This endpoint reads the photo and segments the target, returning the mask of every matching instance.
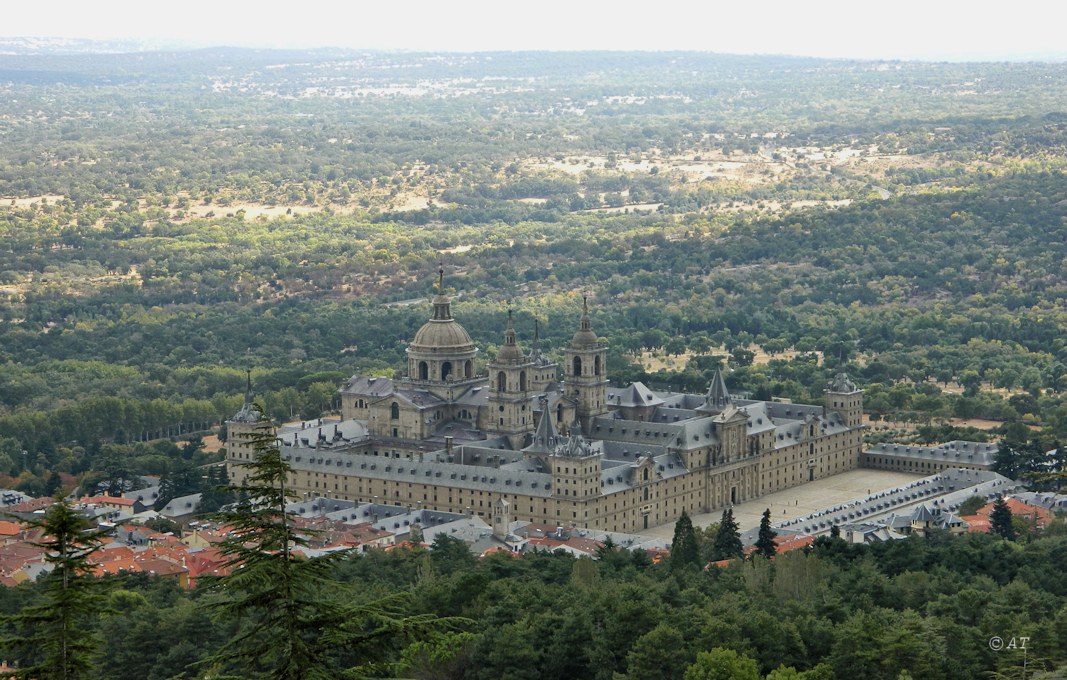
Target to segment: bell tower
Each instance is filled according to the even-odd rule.
[[[487,400],[490,413],[490,430],[508,437],[513,447],[518,450],[525,444],[526,434],[534,429],[534,422],[531,397],[531,377],[536,367],[524,354],[518,345],[512,319],[512,313],[509,309],[503,343],[494,360],[487,365],[489,376],[489,392]]]
[[[583,314],[581,318],[579,330],[573,336],[570,344],[565,350],[564,385],[564,394],[576,402],[576,415],[584,434],[589,435],[593,417],[607,412],[606,343],[599,339],[591,327],[588,311],[587,299],[583,297]]]

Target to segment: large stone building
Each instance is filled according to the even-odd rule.
[[[822,407],[735,399],[718,372],[705,395],[653,391],[638,382],[623,388],[610,388],[606,368],[606,343],[592,330],[587,304],[560,367],[541,353],[536,333],[529,353],[521,348],[509,313],[501,348],[480,374],[476,347],[465,329],[452,318],[450,299],[441,292],[432,300],[433,315],[410,342],[406,377],[395,379],[354,376],[341,389],[341,421],[309,421],[281,427],[276,433],[284,456],[293,467],[292,489],[304,496],[407,505],[413,508],[477,514],[498,525],[517,520],[585,526],[597,529],[628,532],[674,521],[683,510],[691,514],[710,511],[858,467],[861,450],[862,392],[841,373],[828,387]],[[239,484],[254,453],[241,436],[260,427],[250,391],[244,407],[229,423],[228,467],[232,480]]]

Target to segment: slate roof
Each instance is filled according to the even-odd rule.
[[[882,443],[873,446],[866,451],[866,455],[870,456],[874,455],[901,458],[913,458],[927,461],[992,466],[998,449],[997,444],[960,441],[953,441],[935,446],[918,446]]]
[[[326,448],[343,445],[369,437],[365,423],[356,420],[326,421],[319,419],[300,423],[293,423],[284,425],[277,430],[277,436],[282,442],[284,446],[301,446],[307,448]]]
[[[338,392],[373,397],[383,397],[393,393],[394,389],[393,379],[381,377],[353,376]]]
[[[397,459],[340,451],[326,452],[295,448],[284,450],[283,456],[296,469],[332,474],[357,474],[363,477],[417,483],[447,484],[459,488],[514,493],[536,496],[549,496],[551,492],[551,474],[521,470],[508,470],[430,460],[422,462]]]

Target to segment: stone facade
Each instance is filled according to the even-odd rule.
[[[489,520],[505,511],[511,520],[584,526],[599,530],[629,532],[675,521],[683,510],[690,514],[707,512],[859,467],[862,438],[862,393],[842,373],[828,386],[823,406],[785,404],[739,399],[730,396],[722,376],[717,373],[706,395],[655,392],[638,383],[622,388],[610,388],[606,369],[606,344],[593,332],[586,303],[577,331],[563,354],[562,381],[558,381],[559,367],[543,356],[536,340],[529,354],[520,349],[509,313],[502,347],[482,376],[474,371],[477,350],[464,329],[451,317],[450,300],[441,293],[433,299],[433,316],[416,335],[408,351],[408,376],[397,380],[354,376],[341,389],[341,422],[311,421],[278,429],[281,450],[294,469],[291,487],[302,495],[405,505],[422,509],[475,514]],[[240,480],[250,452],[231,444],[228,457],[231,479]],[[236,433],[248,428],[250,401],[228,426]]]

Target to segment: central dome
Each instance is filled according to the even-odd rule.
[[[433,300],[434,313],[432,318],[417,331],[409,348],[421,352],[469,352],[475,349],[473,342],[465,328],[453,319],[450,312],[450,301],[447,296],[439,294]]]

